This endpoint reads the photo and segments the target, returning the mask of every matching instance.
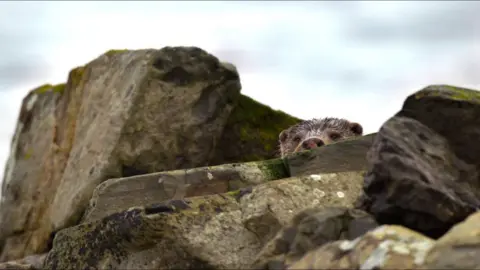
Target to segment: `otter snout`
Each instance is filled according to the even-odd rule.
[[[302,148],[307,150],[311,149],[325,145],[325,142],[322,140],[318,138],[310,138],[302,142]]]

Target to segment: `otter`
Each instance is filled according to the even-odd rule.
[[[363,127],[358,123],[349,121],[343,118],[325,117],[327,118],[317,119],[305,120],[282,131],[279,135],[280,154],[282,158],[291,153],[308,150],[349,138],[363,135]]]

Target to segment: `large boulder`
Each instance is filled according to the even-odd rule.
[[[240,95],[240,82],[238,73],[231,64],[223,64],[215,57],[198,48],[192,47],[167,47],[160,50],[140,50],[104,54],[83,67],[73,70],[64,89],[48,88],[37,89],[28,95],[24,102],[13,141],[11,157],[7,165],[3,187],[3,197],[0,209],[0,240],[5,242],[0,260],[14,259],[29,254],[45,251],[52,233],[64,227],[76,224],[81,216],[96,186],[107,179],[143,173],[204,166],[210,162],[229,116]]]
[[[263,245],[267,242],[298,213],[308,208],[318,208],[335,207],[351,208],[361,192],[363,172],[344,172],[332,174],[305,176],[285,179],[268,182],[234,192],[171,200],[156,204],[139,207],[134,207],[99,218],[59,231],[54,239],[53,248],[47,257],[44,267],[48,269],[85,269],[89,268],[138,269],[191,269],[208,268],[213,269],[238,269],[250,267]]]
[[[65,88],[65,85],[54,86],[50,85],[44,85],[33,90],[24,98],[16,128],[11,144],[11,152],[5,168],[2,184],[2,196],[0,204],[0,261],[21,258],[25,255],[44,251],[49,242],[51,230],[46,224],[45,216],[52,201],[52,197],[61,177],[61,171],[58,162],[65,162],[65,157],[62,152],[57,152],[52,145],[54,141],[56,121],[55,122],[56,106]],[[75,76],[77,71],[72,71],[69,77]],[[56,159],[51,158],[56,154]]]
[[[364,185],[365,196],[358,202],[361,208],[373,214],[380,223],[400,224],[437,239],[455,224],[461,221],[480,207],[480,180],[478,170],[480,162],[480,150],[478,142],[480,135],[480,94],[476,91],[445,86],[431,86],[418,92],[407,98],[402,110],[383,125],[377,135],[369,152],[368,159],[370,166]]]

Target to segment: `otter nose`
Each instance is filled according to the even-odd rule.
[[[322,140],[318,138],[312,138],[305,140],[302,144],[303,148],[306,149],[314,149],[312,148],[323,146],[324,144],[323,140]]]

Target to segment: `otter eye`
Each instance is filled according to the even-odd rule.
[[[341,136],[339,133],[335,132],[331,132],[329,135],[330,139],[335,140],[339,139]]]
[[[293,139],[294,142],[300,142],[301,138],[300,136],[295,136]]]

